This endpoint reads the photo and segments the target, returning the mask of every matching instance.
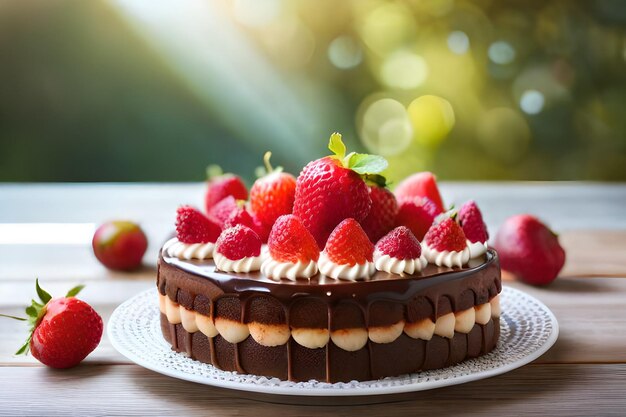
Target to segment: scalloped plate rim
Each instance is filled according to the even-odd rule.
[[[322,388],[273,385],[264,385],[248,382],[213,379],[203,376],[171,369],[143,358],[126,348],[118,338],[113,329],[118,320],[122,320],[124,307],[150,292],[157,294],[155,288],[146,290],[130,298],[115,309],[110,318],[107,325],[107,334],[112,345],[118,352],[137,365],[166,376],[191,382],[223,388],[256,393],[293,396],[326,396],[330,397],[347,396],[383,395],[422,391],[448,386],[457,385],[487,378],[510,372],[535,360],[548,351],[555,343],[558,338],[559,330],[558,322],[555,316],[547,306],[536,298],[521,290],[509,287],[504,285],[502,294],[517,292],[535,302],[538,308],[544,311],[552,325],[552,331],[544,343],[531,352],[516,361],[498,366],[482,371],[440,379],[429,380],[382,387],[328,387]],[[493,354],[493,352],[472,360],[479,361]],[[229,376],[232,372],[219,370],[214,368],[218,373],[223,372]],[[280,381],[288,385],[291,381]],[[192,358],[185,359],[197,363]],[[389,377],[382,380],[392,379],[397,377]],[[209,363],[203,365],[213,367]],[[441,369],[451,369],[453,366]],[[506,316],[504,310],[502,316]]]

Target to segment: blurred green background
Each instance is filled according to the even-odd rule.
[[[595,180],[626,181],[626,2],[618,0],[574,1],[493,1],[425,0],[403,1],[305,1],[281,0],[151,1],[147,0],[71,1],[4,0],[0,2],[0,181],[193,181],[203,179],[205,166],[216,163],[251,180],[265,150],[273,150],[273,162],[296,174],[306,162],[326,154],[326,144],[331,131],[342,131],[350,149],[384,154],[390,161],[388,177],[395,182],[412,172],[428,168],[444,179]]]

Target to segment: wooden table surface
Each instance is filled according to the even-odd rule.
[[[550,351],[531,364],[501,376],[462,385],[397,396],[360,398],[373,404],[355,405],[353,399],[298,398],[258,396],[171,379],[137,366],[115,351],[105,334],[99,347],[77,368],[61,371],[48,369],[29,356],[17,357],[12,354],[26,337],[25,323],[4,319],[0,323],[0,415],[238,415],[356,415],[492,415],[626,415],[626,185],[576,183],[449,183],[442,185],[445,201],[458,203],[473,197],[481,205],[492,234],[506,217],[521,212],[535,213],[557,229],[567,253],[567,263],[558,280],[546,288],[533,288],[506,278],[506,285],[524,290],[544,302],[556,314],[561,330],[558,341]],[[52,294],[61,294],[79,282],[87,285],[82,295],[107,321],[114,309],[127,298],[154,286],[156,254],[160,245],[173,230],[175,208],[182,203],[201,204],[203,189],[202,184],[99,184],[0,185],[0,312],[18,316],[34,294],[35,276]],[[141,223],[151,241],[143,269],[134,273],[114,273],[103,268],[92,255],[89,240],[97,223],[116,218],[129,218]],[[24,223],[37,223],[35,230]]]

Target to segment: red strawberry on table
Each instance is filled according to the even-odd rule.
[[[355,219],[349,218],[340,223],[332,232],[329,237],[319,262],[319,268],[321,273],[332,278],[353,280],[367,278],[375,273],[375,267],[373,263],[373,258],[374,246],[365,233],[358,222]]]
[[[421,271],[425,267],[427,263],[426,259],[422,255],[421,245],[410,229],[404,226],[399,226],[391,231],[379,240],[375,246],[374,258],[376,267],[378,270],[401,275],[405,273],[410,274]]]
[[[468,242],[468,246],[470,250],[470,257],[473,258],[480,256],[486,252],[487,248],[487,242],[489,237],[486,225],[483,219],[482,214],[475,202],[470,200],[462,205],[459,211],[457,220],[464,232]]]
[[[233,211],[235,211],[244,205],[243,200],[237,200],[232,196],[227,196],[212,207],[207,213],[207,217],[211,219],[214,223],[218,224],[222,228],[224,228],[224,224]]]
[[[371,209],[365,219],[360,222],[364,230],[372,242],[375,243],[386,234],[394,227],[398,210],[398,205],[395,197],[393,193],[383,186],[374,185],[368,185],[370,197],[372,201]]]
[[[207,189],[205,195],[205,209],[207,213],[219,202],[228,196],[232,196],[237,200],[247,200],[248,196],[248,192],[245,185],[240,177],[232,174],[224,174],[211,177],[207,183]]]
[[[395,224],[398,226],[405,226],[409,228],[418,240],[422,240],[437,216],[442,213],[441,209],[427,197],[405,197],[399,200],[399,206]]]
[[[408,197],[426,197],[436,204],[441,213],[444,211],[444,206],[436,181],[435,175],[430,172],[425,171],[414,174],[408,177],[399,183],[395,189],[394,192],[398,200]]]
[[[269,256],[264,262],[260,271],[266,276],[275,280],[283,278],[294,280],[301,278],[309,278],[316,274],[318,270],[317,263],[320,251],[314,238],[298,218],[293,215],[283,215],[277,219],[273,226],[268,239]]]
[[[141,228],[135,223],[128,221],[110,221],[99,226],[94,235],[92,241],[92,246],[95,256],[102,264],[108,268],[116,270],[130,270],[138,268],[141,264],[148,245],[147,239]]]
[[[221,228],[215,223],[198,210],[190,206],[182,206],[177,209],[176,226],[176,234],[177,238],[180,242],[189,244],[215,242],[221,233]]]
[[[271,153],[267,152],[264,157],[267,174],[255,181],[250,191],[250,207],[255,216],[261,223],[266,230],[270,231],[274,223],[280,216],[291,213],[293,209],[293,205],[295,197],[296,181],[295,177],[289,173],[283,172],[282,167],[272,168],[270,161]]]
[[[31,332],[25,344],[20,348],[16,354],[26,354],[30,350],[33,356],[42,363],[53,368],[67,368],[75,366],[97,347],[101,339],[103,328],[103,323],[101,318],[90,305],[74,297],[82,290],[83,286],[78,286],[72,289],[63,297],[53,299],[50,294],[40,288],[37,279],[36,288],[40,301],[34,301],[26,310],[29,319],[1,315],[3,316],[28,321],[32,325]]]
[[[422,244],[422,248],[427,259],[431,263],[441,266],[453,267],[455,266],[460,267],[469,261],[469,249],[467,245],[467,240],[462,228],[452,217],[445,216],[440,222],[433,224],[424,237]]]
[[[547,285],[557,277],[565,262],[566,255],[558,240],[558,236],[539,220],[531,215],[524,214],[510,217],[504,223],[497,232],[494,245],[498,253],[502,269],[509,271],[515,275],[524,282],[534,285]]]
[[[217,240],[213,256],[216,264],[216,269],[226,272],[249,272],[259,270],[262,262],[261,255],[262,242],[258,235],[251,229],[242,225],[237,225],[223,231]]]
[[[335,133],[330,137],[329,148],[334,154],[311,162],[304,167],[297,179],[293,212],[302,222],[312,234],[320,247],[324,246],[328,237],[334,228],[342,221],[347,218],[352,218],[359,222],[363,220],[368,214],[372,203],[368,188],[363,179],[377,175],[388,167],[385,159],[379,156],[353,153],[346,154],[346,148],[341,139],[341,134]]]

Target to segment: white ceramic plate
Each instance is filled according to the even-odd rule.
[[[156,288],[141,293],[125,302],[116,309],[109,320],[107,330],[110,341],[118,351],[132,361],[143,367],[168,376],[198,383],[251,392],[281,395],[314,396],[365,396],[403,393],[430,389],[469,382],[508,372],[524,365],[538,358],[554,344],[558,336],[558,323],[552,312],[542,303],[535,298],[521,291],[504,286],[501,296],[501,332],[498,347],[488,354],[447,368],[365,382],[331,383],[312,381],[299,383],[220,370],[210,365],[199,362],[173,351],[161,334]]]

